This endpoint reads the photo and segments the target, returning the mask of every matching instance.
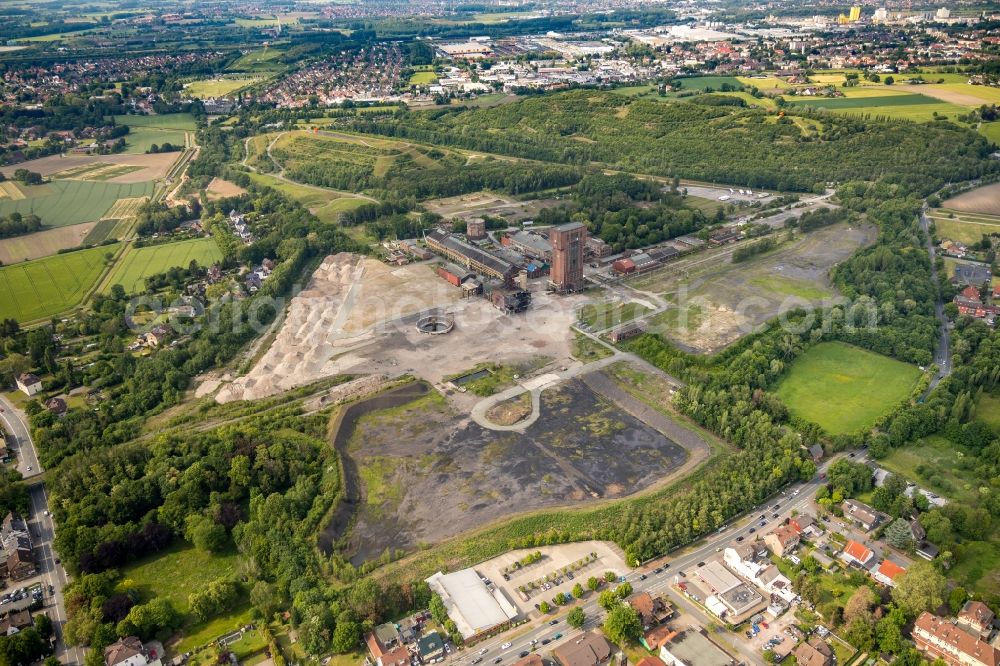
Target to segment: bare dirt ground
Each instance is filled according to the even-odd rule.
[[[483,361],[530,365],[542,357],[569,362],[573,337],[569,328],[576,319],[575,310],[586,298],[582,296],[559,298],[539,291],[529,312],[516,316],[505,316],[483,298],[461,299],[461,291],[437,276],[429,264],[413,264],[399,268],[344,253],[327,258],[302,292],[293,299],[282,327],[267,352],[247,375],[222,384],[216,397],[219,402],[264,397],[332,375],[385,373],[391,376],[411,374],[436,384]],[[420,313],[434,309],[445,310],[456,318],[453,332],[435,337],[418,332],[414,326]],[[473,397],[456,393],[455,400],[468,399],[470,408]]]
[[[214,177],[206,189],[209,201],[228,197],[239,196],[248,192],[239,185],[223,179]]]
[[[972,106],[976,107],[980,106],[987,101],[977,96],[947,89],[938,87],[934,85],[920,84],[899,86],[899,88],[915,94],[920,94],[947,102],[963,106]]]
[[[249,400],[264,397],[332,375],[347,371],[347,367],[360,368],[366,374],[377,370],[356,357],[345,355],[348,351],[359,348],[381,336],[376,327],[432,308],[446,306],[460,298],[461,292],[434,274],[429,265],[417,264],[393,268],[378,261],[347,253],[341,253],[327,258],[315,272],[304,290],[294,297],[279,333],[269,349],[249,373],[222,387],[217,396],[219,402],[241,399]]]
[[[995,183],[970,190],[943,202],[942,207],[948,208],[967,213],[977,213],[995,215],[1000,215],[1000,183]]]
[[[874,241],[877,232],[871,225],[853,226],[837,225],[808,234],[777,250],[739,264],[711,262],[698,264],[690,270],[667,269],[637,280],[636,287],[661,292],[673,305],[649,321],[649,328],[665,334],[687,350],[700,353],[714,353],[784,312],[799,307],[820,307],[837,297],[829,278],[830,269],[862,246]]]
[[[0,239],[0,262],[5,265],[52,255],[63,249],[77,247],[97,223],[91,222],[80,224],[50,229],[12,238]]]
[[[143,168],[108,180],[105,182],[120,183],[133,183],[144,182],[163,178],[177,157],[177,153],[155,154],[69,155],[54,155],[4,167],[0,170],[7,178],[11,178],[15,169],[24,168],[38,173],[45,177],[51,176],[60,172],[90,164],[132,165]]]
[[[542,417],[523,433],[485,431],[434,391],[403,406],[368,413],[358,420],[346,447],[361,480],[356,524],[351,534],[349,550],[355,563],[378,556],[387,547],[412,549],[422,543],[435,542],[496,519],[523,511],[625,496],[648,487],[686,462],[685,449],[589,389],[583,382],[576,380],[542,393]]]
[[[502,217],[514,222],[533,218],[541,209],[558,205],[559,201],[555,199],[543,199],[524,201],[486,191],[474,193],[424,202],[429,211],[439,214],[446,219],[457,218],[465,219],[486,215]]]

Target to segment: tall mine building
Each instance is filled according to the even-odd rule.
[[[587,230],[585,224],[575,222],[554,227],[549,229],[549,237],[552,247],[552,259],[550,273],[550,284],[557,292],[575,292],[583,289],[584,285],[583,269],[584,265],[584,253],[587,236]]]

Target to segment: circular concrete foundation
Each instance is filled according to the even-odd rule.
[[[432,314],[420,318],[416,323],[416,327],[419,332],[431,335],[443,335],[451,332],[454,327],[454,319],[451,315],[443,314]]]

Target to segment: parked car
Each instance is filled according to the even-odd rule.
[[[744,539],[745,538],[741,535],[736,538],[736,542],[742,542]]]
[[[558,619],[554,619],[549,622],[549,625],[555,625],[557,624],[559,620]]]
[[[654,569],[654,574],[660,574],[663,570],[663,568],[662,567],[658,567]]]
[[[528,656],[530,654],[529,651],[526,650],[519,653],[519,658],[523,658]]]
[[[647,578],[646,574],[640,574],[639,579],[640,580],[646,580]]]

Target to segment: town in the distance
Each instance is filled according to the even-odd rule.
[[[0,666],[1000,666],[1000,21],[996,0],[348,0],[2,0],[0,25]]]

